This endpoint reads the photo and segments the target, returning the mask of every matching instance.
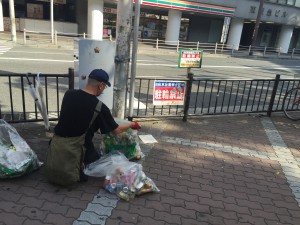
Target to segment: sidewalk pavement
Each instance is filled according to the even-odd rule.
[[[123,201],[101,189],[102,179],[91,177],[88,182],[79,184],[71,188],[63,188],[49,184],[43,175],[44,168],[20,178],[0,181],[0,225],[67,225],[71,224],[76,225],[103,224],[110,225],[165,225],[169,224],[190,225],[218,225],[253,224],[264,225],[287,224],[300,225],[300,121],[294,122],[285,118],[283,114],[273,114],[271,118],[254,114],[244,115],[206,116],[189,118],[185,124],[181,119],[144,119],[139,121],[143,128],[138,134],[151,134],[157,139],[158,143],[152,144],[141,144],[142,150],[146,155],[142,162],[144,172],[154,181],[160,190],[160,193],[149,193],[136,198],[128,202]],[[40,161],[45,161],[48,141],[41,123],[12,124],[36,153]]]

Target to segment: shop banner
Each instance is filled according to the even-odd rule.
[[[178,63],[178,67],[181,68],[201,68],[202,62],[203,51],[201,50],[180,50],[179,54]]]
[[[153,105],[184,105],[185,93],[186,82],[184,81],[174,81],[160,80],[156,80],[155,82],[154,80],[153,99]]]

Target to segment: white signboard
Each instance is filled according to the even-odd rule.
[[[113,106],[113,93],[114,79],[115,65],[114,61],[115,59],[116,45],[114,41],[103,40],[82,39],[78,41],[79,48],[78,53],[79,57],[78,59],[79,63],[78,76],[78,81],[80,89],[84,88],[87,82],[88,76],[92,70],[97,69],[102,69],[106,71],[110,77],[109,82],[111,83],[111,87],[106,88],[103,93],[99,97],[100,100],[108,106],[111,110]]]

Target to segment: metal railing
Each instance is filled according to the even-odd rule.
[[[55,31],[54,34],[53,40],[52,41],[51,33],[47,33],[32,31],[24,29],[23,32],[23,44],[26,45],[40,45],[42,44],[57,45],[65,47],[73,48],[73,43],[75,38],[81,38],[83,39],[92,37],[88,34],[84,33],[79,34],[75,33],[67,33],[59,32]],[[103,39],[108,39],[112,40],[112,36],[106,36],[108,37],[103,37]]]
[[[280,75],[278,75],[273,79],[210,79],[194,78],[191,76],[186,80],[187,94],[188,92],[188,103],[183,106],[156,106],[152,104],[153,92],[154,78],[136,78],[135,97],[138,106],[134,109],[133,117],[167,117],[174,116],[186,118],[188,116],[195,116],[221,114],[250,113],[266,113],[269,117],[272,112],[282,111],[282,102],[286,91],[300,84],[300,79],[280,79]],[[189,86],[191,90],[187,90]]]
[[[235,56],[249,56],[250,50],[254,56],[268,57],[289,58],[300,58],[300,49],[292,48],[288,49],[288,53],[282,53],[282,48],[270,47],[246,46],[241,45],[237,46],[231,46],[225,43],[211,43],[191,42],[176,40],[178,41],[168,41],[157,39],[144,39],[140,38],[138,41],[138,52],[147,51],[166,51],[176,53],[183,49],[203,50],[205,53],[214,54],[221,54]],[[87,38],[91,38],[91,35],[86,33],[64,33],[55,31],[53,41],[50,33],[45,33],[27,30],[24,28],[23,33],[18,33],[18,38],[17,40],[20,44],[20,37],[21,39],[21,44],[32,46],[37,45],[43,45],[64,47],[74,49],[74,40],[80,38],[84,39]],[[104,36],[103,39],[115,40],[111,35],[109,36]],[[10,39],[9,33],[7,33],[5,38]]]
[[[186,81],[186,89],[185,104],[176,106],[159,106],[153,105],[153,95],[155,78],[141,78],[137,77],[135,81],[135,99],[136,103],[134,108],[132,117],[136,118],[151,117],[182,117],[185,122],[189,116],[225,114],[256,113],[264,113],[270,116],[272,112],[282,111],[282,103],[286,91],[294,87],[300,86],[300,79],[296,77],[292,79],[281,79],[279,74],[273,79],[210,79],[194,78],[192,73],[189,77],[183,79],[165,78],[162,80],[182,81]],[[0,102],[0,118],[4,119],[11,123],[18,122],[42,121],[42,116],[38,111],[34,101],[28,90],[29,86],[26,83],[26,74],[8,74],[6,75],[0,75],[0,93],[1,97]],[[41,74],[41,83],[45,90],[46,105],[50,121],[58,120],[60,112],[61,103],[64,93],[69,89],[74,89],[74,73],[73,69],[69,69],[69,74]],[[35,86],[35,75],[29,74],[29,78]]]
[[[1,97],[0,102],[0,118],[5,120],[11,123],[18,122],[27,122],[42,121],[42,116],[38,111],[34,100],[29,91],[29,86],[27,83],[26,74],[2,74],[0,77],[0,85],[1,83],[0,94]],[[74,73],[73,69],[69,69],[69,74],[40,74],[41,84],[44,88],[46,107],[48,112],[49,120],[56,120],[59,118],[61,102],[64,94],[68,89],[74,89]],[[35,80],[36,76],[32,74],[28,74],[28,77],[35,87],[37,82]]]
[[[225,43],[202,43],[198,42],[174,41],[168,41],[156,39],[139,39],[139,51],[148,50],[157,51],[162,50],[166,50],[176,52],[178,52],[183,49],[189,49],[198,50],[200,49],[207,53],[214,54],[225,54],[235,56],[247,56],[251,51],[254,56],[259,56],[266,57],[270,56],[275,57],[286,57],[293,58],[297,56],[300,57],[300,49],[293,48],[288,50],[288,53],[284,54],[281,52],[283,51],[281,47],[275,48],[277,47],[268,47],[248,46],[238,45],[240,46],[228,45]]]

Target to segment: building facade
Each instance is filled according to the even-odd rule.
[[[259,7],[259,0],[196,0],[192,1],[160,0],[143,0],[141,4],[141,8],[139,34],[140,38],[149,39],[160,39],[165,40],[166,44],[174,44],[179,40],[184,41],[206,43],[225,43],[227,47],[237,49],[241,46],[250,46]],[[90,34],[92,38],[101,38],[109,35],[116,36],[117,1],[93,0],[54,0],[54,29],[62,33],[67,33],[80,34],[85,33]],[[281,48],[281,52],[285,53],[292,48],[300,48],[300,0],[265,0],[264,2],[258,34],[255,45],[262,47],[268,47]],[[15,12],[17,24],[17,29],[21,31],[24,29],[41,32],[50,33],[50,0],[14,0],[15,4]],[[0,0],[0,19],[3,23],[1,30],[10,30],[9,7],[9,0]]]

